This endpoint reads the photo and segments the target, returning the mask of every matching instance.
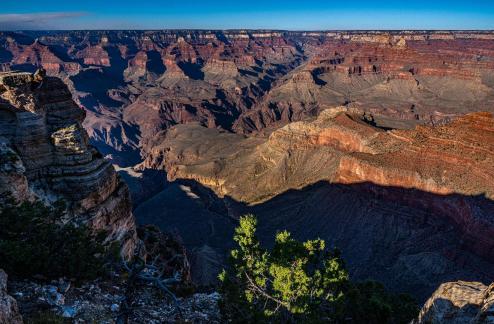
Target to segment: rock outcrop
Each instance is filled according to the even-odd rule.
[[[23,322],[21,314],[19,312],[18,306],[16,301],[14,298],[7,294],[7,282],[8,276],[4,271],[0,269],[0,324],[22,324]]]
[[[478,282],[470,282],[459,281],[455,282],[450,282],[442,284],[434,293],[424,305],[418,317],[413,323],[417,324],[428,323],[456,323],[483,324],[494,323],[494,284],[487,286]]]
[[[242,136],[203,129],[196,126],[179,126],[168,131],[143,164],[150,168],[166,167],[171,179],[196,177],[204,179],[212,175],[211,183],[218,183],[217,192],[247,203],[254,203],[288,189],[296,189],[321,180],[348,184],[352,183],[371,182],[377,185],[415,189],[436,194],[444,195],[456,193],[466,195],[484,195],[490,199],[494,199],[494,188],[491,179],[494,146],[494,116],[490,113],[479,113],[467,115],[447,125],[435,127],[418,125],[414,130],[395,130],[385,131],[371,125],[343,106],[323,111],[316,120],[292,123],[271,133],[264,143],[258,138],[246,138]],[[334,161],[315,170],[297,160],[300,154],[306,159],[310,156],[319,159],[330,156]],[[234,179],[242,179],[244,186],[239,187]],[[263,182],[269,182],[270,189],[263,189]],[[463,172],[465,164],[469,166],[469,172]],[[280,186],[275,191],[273,186]]]
[[[118,240],[122,242],[122,252],[128,256],[132,254],[135,242],[135,226],[128,189],[126,185],[118,176],[110,163],[104,159],[98,151],[88,143],[88,136],[81,124],[86,114],[73,100],[70,92],[67,87],[60,79],[52,77],[44,77],[42,72],[37,74],[8,72],[0,75],[0,125],[0,156],[2,160],[0,176],[0,192],[3,199],[13,198],[18,201],[40,199],[49,204],[61,199],[67,204],[67,219],[79,223],[85,223],[95,230],[105,230],[108,234],[108,241]]]
[[[157,137],[148,157],[141,167],[166,170],[169,180],[187,180],[210,189],[225,205],[224,214],[234,218],[247,212],[255,213],[260,219],[261,232],[269,236],[271,231],[287,228],[303,239],[318,236],[334,243],[341,248],[354,276],[363,279],[370,277],[386,282],[391,288],[408,290],[422,299],[439,283],[456,278],[493,281],[494,272],[494,205],[493,168],[494,118],[491,113],[469,114],[443,126],[418,126],[412,130],[386,130],[373,126],[373,122],[344,107],[324,110],[316,119],[289,124],[272,132],[268,137],[247,137],[193,125],[177,125]]]

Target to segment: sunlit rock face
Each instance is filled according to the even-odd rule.
[[[108,241],[117,240],[121,241],[124,255],[132,255],[135,242],[135,228],[128,188],[120,179],[109,162],[103,159],[100,153],[88,143],[88,136],[82,125],[86,113],[73,100],[70,92],[65,84],[58,78],[46,77],[41,71],[35,74],[8,72],[0,75],[0,109],[2,129],[0,136],[0,151],[2,162],[0,176],[0,192],[3,199],[13,198],[19,201],[30,200],[38,198],[50,204],[60,199],[67,203],[69,218],[79,223],[86,223],[95,230],[104,230],[108,232]]]
[[[242,183],[256,182],[259,175],[261,184],[274,170],[286,173],[276,182],[269,181],[271,186],[281,186],[278,190],[269,189],[270,195],[292,188],[299,188],[322,179],[345,184],[370,182],[383,186],[392,186],[418,190],[443,195],[456,193],[466,195],[484,195],[490,199],[494,198],[494,187],[490,179],[493,172],[492,163],[494,159],[494,119],[492,113],[476,113],[467,115],[443,126],[418,126],[412,130],[386,130],[370,125],[344,106],[323,111],[315,120],[292,123],[273,132],[266,139],[245,137],[194,126],[175,126],[165,135],[156,137],[163,140],[151,153],[144,163],[151,168],[169,166],[169,177],[178,178],[188,174],[208,175],[208,171],[217,178],[215,183],[222,184],[224,194],[248,203],[259,201],[259,196],[265,196],[261,186],[251,193],[248,185],[239,188],[233,179],[246,179]],[[292,155],[313,155],[318,158],[332,157],[336,163],[321,166],[316,170],[304,164]],[[233,163],[218,163],[224,159]],[[285,160],[285,169],[279,170]],[[465,172],[465,165],[469,165],[469,171]],[[160,153],[165,155],[160,161]],[[301,176],[306,171],[308,176]]]
[[[477,323],[481,324],[494,323],[494,284],[487,286],[478,282],[470,282],[458,281],[456,282],[450,282],[442,284],[432,295],[427,301],[423,307],[418,317],[413,323],[419,324],[424,323]]]

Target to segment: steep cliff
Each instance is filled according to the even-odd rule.
[[[73,100],[70,92],[65,84],[58,78],[44,76],[43,70],[39,70],[36,74],[10,72],[0,74],[0,158],[2,162],[0,173],[0,199],[13,198],[20,201],[38,198],[49,204],[62,199],[67,205],[67,221],[87,224],[95,230],[105,230],[108,234],[107,241],[117,240],[122,242],[122,252],[128,256],[132,254],[136,240],[134,218],[131,211],[131,203],[127,186],[122,182],[109,162],[105,160],[97,150],[88,144],[88,136],[81,124],[86,114]]]

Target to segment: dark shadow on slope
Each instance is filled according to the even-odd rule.
[[[228,252],[233,246],[233,230],[237,221],[226,216],[226,211],[222,202],[208,189],[190,181],[179,181],[171,183],[165,183],[163,190],[138,206],[133,212],[139,224],[154,224],[164,231],[178,234],[182,239],[188,251],[191,262],[193,280],[200,285],[210,285],[216,283],[218,274],[224,266]]]
[[[127,61],[122,58],[119,49],[113,46],[104,47],[109,56],[110,62],[110,67],[104,67],[92,68],[80,71],[77,75],[70,77],[74,84],[75,90],[83,92],[87,92],[94,98],[94,102],[90,105],[84,107],[93,110],[100,104],[106,107],[120,107],[123,103],[113,99],[108,95],[108,91],[112,89],[117,89],[124,86],[125,82],[123,78],[123,72],[127,67]],[[90,100],[88,97],[86,100]]]
[[[493,252],[494,236],[489,236],[494,230],[494,203],[482,196],[465,196],[456,194],[443,196],[413,189],[380,186],[368,183],[345,185],[320,182],[301,190],[290,190],[261,204],[247,209],[259,217],[261,237],[267,238],[280,229],[287,229],[300,239],[320,237],[341,249],[354,279],[358,280],[373,279],[383,282],[389,288],[395,291],[403,291],[413,294],[420,300],[427,298],[441,282],[459,280],[492,282],[494,278],[494,258],[489,254]],[[481,214],[490,224],[478,223]],[[471,206],[472,215],[468,216],[467,206]],[[464,216],[455,221],[451,219],[455,216]],[[473,232],[466,232],[467,225]],[[472,228],[477,223],[477,230]]]
[[[258,73],[244,69],[238,69],[241,76],[247,76],[258,77]]]
[[[204,80],[204,74],[201,69],[201,65],[195,63],[187,62],[182,61],[178,63],[178,65],[183,71],[185,75],[192,79],[197,80]]]
[[[230,44],[229,40],[225,36],[223,32],[219,31],[215,33],[216,36],[219,41],[224,43],[226,44]]]
[[[38,68],[36,65],[28,63],[24,63],[26,64],[16,64],[11,66],[11,70],[16,71],[16,70],[18,71],[34,73]]]
[[[274,81],[275,81],[275,78],[268,75],[265,76],[257,82],[258,86],[260,87],[262,91],[266,92],[270,90]]]
[[[33,37],[23,32],[5,31],[3,35],[13,38],[17,44],[22,45],[30,45],[34,43],[36,37]]]
[[[119,87],[125,83],[123,75],[124,70],[129,66],[127,60],[123,59],[120,52],[118,48],[113,46],[109,46],[104,48],[109,55],[110,63],[110,67],[104,67],[105,74],[111,77],[114,81]]]
[[[259,219],[258,233],[264,245],[271,246],[275,232],[285,229],[291,231],[295,237],[301,240],[319,237],[325,240],[329,246],[337,246],[342,252],[353,280],[373,279],[382,282],[392,291],[410,293],[423,302],[442,282],[460,280],[490,282],[494,281],[494,263],[488,255],[482,255],[494,246],[487,240],[476,240],[475,236],[488,237],[489,227],[494,232],[494,202],[481,196],[463,196],[458,194],[443,196],[412,189],[379,186],[369,183],[347,185],[330,183],[322,181],[300,190],[290,190],[255,206],[247,206],[228,197],[220,199],[209,189],[196,182],[189,180],[185,182],[199,198],[176,198],[177,192],[173,194],[164,192],[160,196],[153,197],[154,204],[143,203],[136,211],[136,215],[141,223],[153,223],[166,230],[176,228],[189,248],[198,250],[206,236],[217,255],[225,253],[232,244],[231,234],[226,236],[227,232],[202,234],[210,221],[218,227],[233,228],[232,219],[247,213],[254,213]],[[480,226],[484,232],[465,233],[465,225],[454,221],[444,213],[455,212],[454,205],[460,206],[459,211],[468,211],[470,205],[477,218],[464,221],[478,222],[480,217],[490,218],[490,225]],[[190,211],[191,201],[195,202],[195,209]],[[171,185],[177,186],[181,181]]]
[[[68,50],[69,49],[61,45],[54,44],[52,45],[47,45],[49,49],[53,54],[64,62],[77,62],[77,60],[73,58],[70,57],[67,52]]]
[[[151,51],[146,52],[148,59],[146,63],[146,68],[149,72],[154,73],[159,76],[163,74],[164,73],[166,69],[161,56],[159,52],[155,50]]]
[[[328,83],[327,82],[321,79],[317,73],[312,73],[313,78],[316,85],[320,86],[324,86]]]
[[[202,106],[214,115],[216,124],[224,129],[231,131],[233,125],[238,118],[240,114],[237,106],[229,102],[229,100],[227,99],[223,90],[216,90],[216,95],[218,99],[214,101],[216,102],[203,101]]]
[[[107,107],[117,107],[121,106],[121,103],[113,99],[108,96],[108,90],[117,88],[121,85],[120,80],[121,76],[116,77],[109,69],[95,68],[84,70],[75,75],[70,77],[74,84],[75,89],[78,91],[90,93],[93,98],[99,103]],[[91,107],[87,107],[85,108],[91,109]]]
[[[0,63],[7,63],[11,61],[13,57],[12,53],[2,48],[0,48]]]
[[[132,167],[128,167],[126,168],[117,168],[118,173],[128,185],[131,195],[133,208],[136,209],[142,203],[158,194],[167,187],[166,171],[147,169],[142,171],[136,170]]]
[[[92,129],[91,144],[95,147],[114,164],[118,165],[123,168],[135,165],[142,161],[138,146],[140,135],[139,128],[123,123],[112,128],[109,133],[101,131],[97,129]],[[124,133],[127,142],[122,142],[122,137]]]

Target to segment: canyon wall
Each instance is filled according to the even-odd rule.
[[[225,206],[224,214],[235,219],[247,211],[258,215],[262,236],[267,238],[276,230],[287,228],[300,238],[321,237],[341,248],[353,276],[358,279],[374,278],[385,282],[393,289],[405,289],[423,298],[432,292],[436,285],[449,279],[479,278],[486,281],[493,280],[494,238],[493,166],[494,118],[491,113],[472,113],[442,126],[418,126],[412,130],[383,130],[345,106],[322,111],[316,119],[289,124],[273,132],[267,137],[244,137],[194,125],[177,125],[155,139],[155,145],[141,167],[166,170],[169,180],[190,181],[210,189]]]
[[[166,30],[162,31],[108,31],[0,32],[0,70],[34,71],[43,66],[49,76],[42,83],[33,79],[25,93],[38,93],[40,99],[21,95],[13,86],[2,92],[5,99],[0,110],[1,160],[0,194],[28,200],[37,195],[53,200],[65,193],[77,216],[100,220],[93,225],[100,228],[122,219],[104,210],[123,209],[126,191],[111,168],[88,143],[112,161],[135,188],[140,221],[159,223],[163,229],[178,230],[186,239],[187,247],[196,246],[198,263],[212,263],[217,268],[238,215],[250,211],[259,215],[263,238],[285,226],[300,238],[322,237],[343,249],[353,276],[359,279],[376,278],[394,289],[415,292],[423,299],[441,282],[461,279],[492,281],[492,173],[492,114],[494,105],[494,37],[492,32],[432,31],[337,31],[309,32],[265,31]],[[80,127],[82,110],[74,109],[67,89],[57,94],[63,83],[51,76],[59,77],[72,93],[73,100],[85,110],[84,131]],[[170,180],[181,180],[173,184],[160,180],[163,174],[147,180],[145,174],[157,174],[166,171]],[[59,121],[66,118],[77,120],[75,127]],[[99,208],[110,201],[116,205]]]
[[[135,225],[128,188],[116,173],[111,164],[103,158],[99,152],[89,144],[88,136],[82,125],[86,113],[73,100],[70,92],[65,84],[58,78],[46,77],[42,69],[35,73],[0,73],[0,149],[2,168],[0,174],[0,191],[2,200],[13,198],[18,202],[39,199],[48,204],[61,200],[67,205],[66,221],[85,224],[95,230],[103,230],[107,232],[107,241],[120,241],[122,245],[122,253],[127,256],[132,256],[136,240]]]
[[[471,111],[492,111],[494,100],[493,32],[431,31],[333,31],[321,32],[185,30],[165,31],[50,31],[0,32],[0,65],[2,70],[33,71],[40,67],[46,68],[48,75],[60,77],[69,86],[75,100],[88,111],[84,124],[93,144],[120,166],[136,165],[149,149],[149,141],[157,133],[177,124],[196,122],[211,128],[218,128],[243,134],[266,132],[291,122],[314,116],[328,107],[344,105],[372,116],[378,125],[394,128],[412,128],[418,124],[439,124]]]

